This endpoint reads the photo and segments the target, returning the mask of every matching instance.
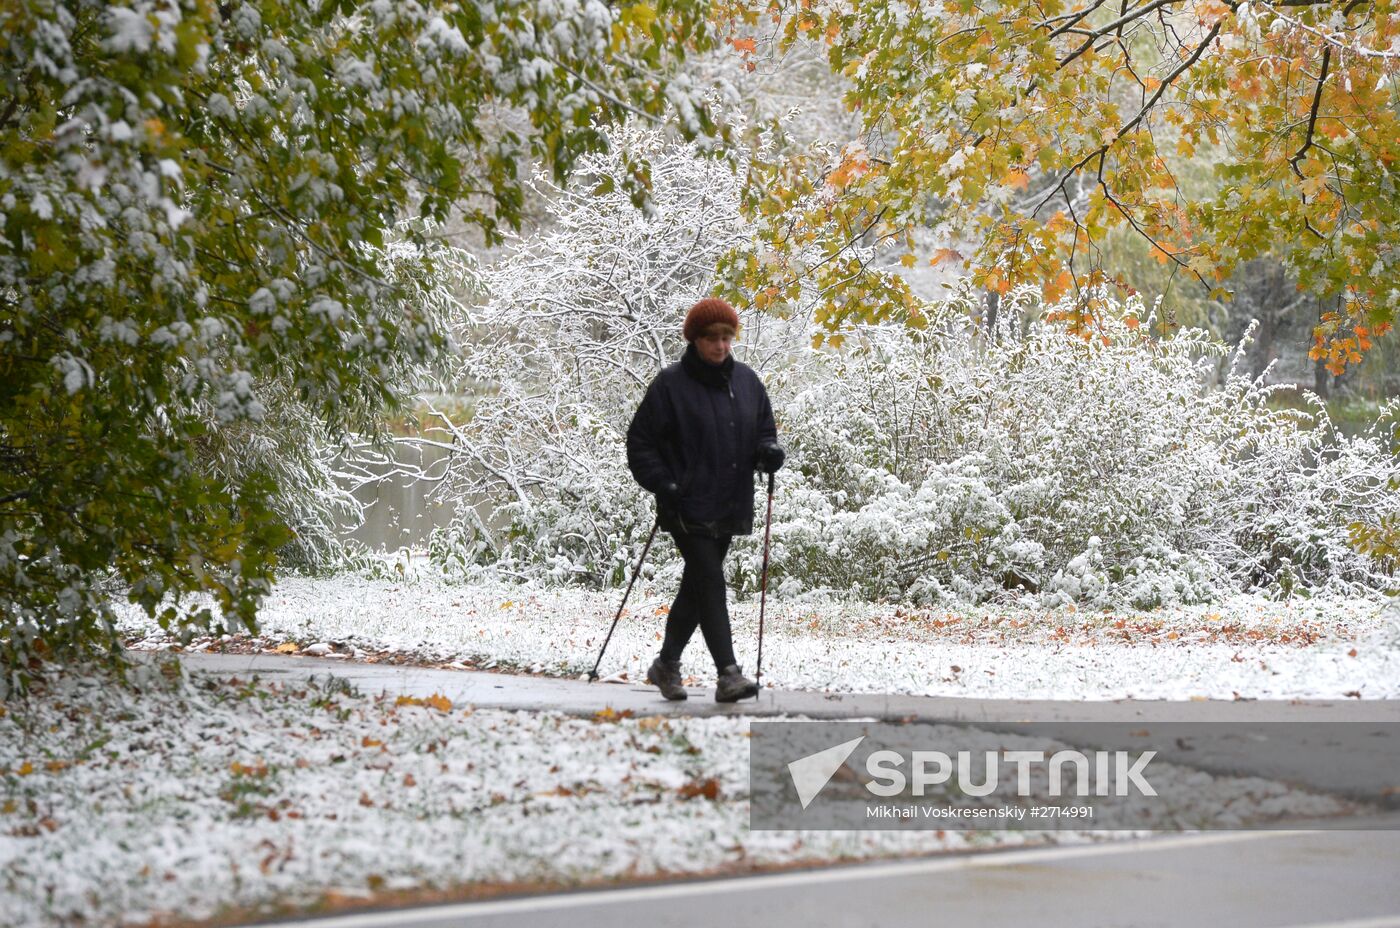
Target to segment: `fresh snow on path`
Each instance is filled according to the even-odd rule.
[[[1031,611],[987,606],[929,609],[815,600],[770,603],[765,623],[763,680],[774,688],[822,692],[1065,700],[1163,699],[1400,699],[1400,640],[1395,615],[1382,600],[1293,600],[1283,603],[1241,595],[1225,603],[1142,612]],[[457,585],[428,575],[390,581],[345,576],[283,579],[266,600],[260,618],[261,644],[325,645],[321,653],[388,652],[428,662],[507,667],[559,676],[576,676],[591,669],[617,607],[619,593]],[[640,680],[659,648],[670,591],[640,589],[619,624],[600,668],[601,675]],[[731,603],[735,644],[741,664],[752,675],[756,651],[758,603]],[[126,607],[123,630],[139,647],[160,647],[170,639],[133,607]],[[692,683],[712,685],[715,674],[699,631],[686,652],[684,670]]]

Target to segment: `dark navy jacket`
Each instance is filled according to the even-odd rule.
[[[718,367],[702,360],[691,344],[680,361],[667,367],[651,382],[627,432],[627,463],[638,484],[655,494],[668,482],[675,482],[681,490],[679,512],[658,502],[658,516],[662,530],[709,534],[750,534],[754,526],[754,475],[758,445],[777,443],[776,426],[767,392],[753,369],[729,357]]]

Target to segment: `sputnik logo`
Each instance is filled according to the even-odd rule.
[[[866,736],[862,736],[806,756],[788,764],[789,772],[803,809],[807,808]]]

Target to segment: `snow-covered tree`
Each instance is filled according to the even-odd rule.
[[[114,576],[165,625],[210,624],[214,614],[162,605],[167,595],[203,590],[228,625],[251,624],[288,531],[278,513],[280,471],[244,454],[282,399],[308,422],[304,434],[331,442],[352,431],[369,431],[405,389],[403,374],[435,358],[444,343],[433,312],[381,264],[394,228],[419,246],[431,240],[430,226],[400,226],[412,214],[434,223],[456,218],[495,239],[520,216],[520,165],[537,158],[561,172],[602,140],[591,118],[675,111],[684,132],[708,139],[715,128],[693,85],[665,77],[674,56],[709,44],[704,4],[688,0],[615,9],[594,0],[500,0],[306,3],[181,0],[20,0],[0,7],[0,425],[0,661],[14,669],[36,654],[74,655],[95,645],[115,649],[103,577]],[[431,249],[418,250],[409,278],[444,281]]]
[[[481,386],[469,421],[452,421],[445,414],[430,438],[455,452],[436,492],[490,500],[499,529],[492,529],[470,507],[434,548],[445,557],[488,564],[502,572],[606,584],[621,576],[634,538],[651,526],[651,500],[639,492],[625,468],[624,435],[632,413],[649,380],[682,354],[681,322],[688,307],[714,289],[718,259],[752,234],[738,207],[747,156],[739,152],[737,165],[706,157],[696,148],[636,120],[608,129],[609,152],[581,157],[569,186],[556,186],[541,176],[534,180],[550,203],[549,229],[515,245],[503,260],[482,272],[487,298],[470,310],[456,338],[463,347],[458,375]],[[806,331],[774,316],[744,311],[738,354],[763,371],[781,356],[787,364]],[[642,160],[650,164],[650,203],[637,210],[621,182]]]

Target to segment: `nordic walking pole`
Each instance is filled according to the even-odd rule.
[[[598,669],[605,651],[624,609],[628,598],[659,527],[659,518],[654,522],[647,540],[625,592],[623,598],[611,627],[601,649],[594,667],[589,674],[589,683],[598,680]]]
[[[775,472],[768,472],[768,483],[767,513],[765,523],[765,532],[762,568],[760,615],[758,649],[755,683],[757,687],[761,689],[761,671],[763,635],[766,604],[766,591],[769,561],[769,549],[771,532],[772,510],[774,491]]]

